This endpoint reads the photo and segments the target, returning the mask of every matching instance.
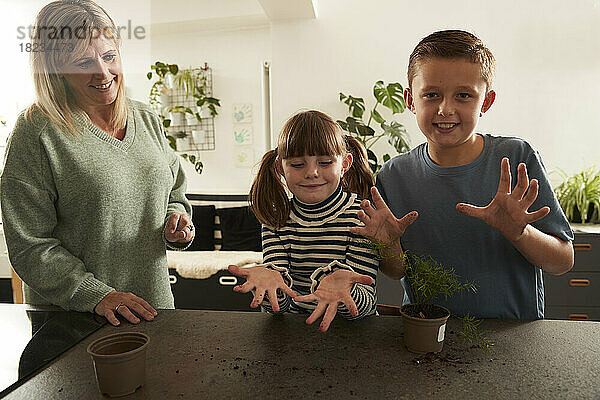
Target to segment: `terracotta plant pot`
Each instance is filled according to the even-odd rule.
[[[449,310],[441,306],[433,305],[433,318],[421,318],[417,310],[418,306],[414,304],[409,304],[402,307],[400,311],[402,318],[404,330],[404,341],[405,345],[409,351],[420,354],[431,352],[436,353],[442,351],[445,332],[446,322],[450,315]]]
[[[145,376],[145,369],[146,351],[149,341],[149,337],[143,333],[135,332],[120,332],[97,339],[88,346],[87,351],[91,356],[93,361],[100,392],[111,397],[118,397],[133,393],[144,384]]]

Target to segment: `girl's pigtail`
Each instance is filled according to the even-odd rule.
[[[374,184],[373,176],[368,163],[368,158],[366,150],[360,141],[350,135],[346,135],[346,144],[348,151],[353,155],[353,162],[349,170],[344,175],[342,181],[343,187],[345,191],[357,194],[359,198],[366,199],[370,199],[370,189]]]
[[[250,206],[256,217],[263,224],[278,229],[287,221],[290,211],[290,205],[288,197],[279,174],[276,169],[277,150],[270,150],[263,156],[258,173],[251,187],[249,196],[250,202]]]

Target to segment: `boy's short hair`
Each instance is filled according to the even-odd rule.
[[[492,84],[495,74],[495,58],[491,52],[478,37],[468,32],[460,30],[446,30],[433,33],[422,39],[410,55],[408,69],[408,84],[410,89],[413,80],[417,73],[419,63],[432,58],[444,58],[448,59],[459,58],[463,58],[471,62],[479,64],[481,68],[481,75],[487,86],[487,92],[491,89]]]

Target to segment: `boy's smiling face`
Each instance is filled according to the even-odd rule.
[[[407,106],[416,116],[419,127],[426,137],[432,159],[442,165],[449,163],[457,165],[465,164],[474,160],[482,150],[482,141],[474,134],[479,118],[492,105],[496,94],[491,90],[486,93],[487,85],[481,75],[480,65],[461,58],[455,59],[433,58],[420,62],[410,89],[405,90],[405,98]]]

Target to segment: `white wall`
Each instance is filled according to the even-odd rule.
[[[188,193],[219,193],[242,194],[248,193],[254,174],[252,167],[236,167],[234,158],[239,147],[233,140],[233,122],[232,113],[233,103],[248,103],[252,105],[253,143],[250,147],[253,154],[252,164],[259,161],[265,150],[265,138],[263,129],[262,106],[262,66],[264,61],[270,59],[270,38],[268,28],[219,32],[180,33],[169,35],[152,36],[152,59],[177,64],[182,68],[189,66],[202,66],[205,61],[212,68],[213,78],[213,95],[221,100],[221,108],[219,114],[215,119],[216,142],[214,151],[204,151],[199,154],[204,166],[202,174],[198,175],[189,162],[183,162],[188,179]],[[150,86],[147,79],[141,87],[131,86],[131,94],[146,101]]]
[[[379,79],[406,84],[407,57],[420,39],[433,31],[448,28],[460,28],[475,32],[491,49],[497,58],[496,103],[480,122],[479,131],[523,137],[539,149],[549,171],[559,168],[572,172],[593,164],[600,168],[600,121],[597,117],[600,97],[600,0],[534,0],[530,1],[506,0],[501,2],[460,0],[448,1],[392,0],[314,0],[318,19],[275,23],[270,27],[230,29],[237,14],[241,24],[261,24],[258,0],[204,1],[193,7],[189,0],[170,0],[167,11],[161,11],[164,2],[137,0],[133,5],[115,0],[98,0],[121,26],[128,19],[140,24],[148,22],[161,25],[160,33],[144,41],[125,41],[122,49],[128,92],[135,98],[146,101],[150,85],[145,76],[150,64],[158,59],[183,65],[201,65],[205,60],[213,68],[215,95],[222,100],[221,114],[215,119],[217,136],[216,151],[200,153],[206,169],[199,176],[187,165],[190,193],[246,193],[256,169],[234,167],[231,108],[234,103],[253,104],[254,154],[257,163],[264,150],[262,115],[261,65],[264,60],[272,60],[273,129],[276,133],[290,115],[302,108],[318,108],[339,119],[346,117],[345,107],[338,100],[339,91],[372,100],[372,84]],[[0,97],[0,114],[11,116],[32,96],[26,55],[16,52],[15,26],[28,24],[45,0],[30,0],[17,4],[9,0],[0,0],[3,12],[0,45],[10,61],[0,64],[5,89]],[[397,118],[408,127],[413,146],[424,141],[411,114],[407,112]],[[165,33],[165,26],[177,18],[184,20],[185,33]],[[211,30],[205,27],[222,24],[224,18],[229,20],[228,30]],[[164,15],[169,9],[176,13],[175,19]],[[198,32],[190,32],[196,22]],[[378,150],[389,151],[383,144]]]
[[[408,56],[420,39],[433,31],[452,28],[469,30],[479,36],[493,52],[497,60],[496,103],[480,122],[479,131],[522,137],[540,150],[548,170],[559,168],[572,172],[592,164],[600,168],[600,120],[597,116],[600,100],[600,0],[564,1],[560,0],[532,1],[507,0],[498,2],[461,0],[448,1],[344,0],[315,0],[318,19],[276,24],[272,28],[274,128],[278,128],[294,112],[301,108],[316,108],[332,114],[339,119],[346,116],[344,106],[338,100],[339,91],[371,99],[372,84],[377,80],[398,81],[405,87]],[[408,127],[414,146],[424,140],[411,113],[405,112],[398,119]]]

